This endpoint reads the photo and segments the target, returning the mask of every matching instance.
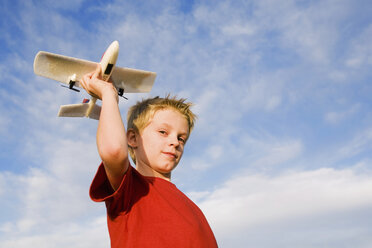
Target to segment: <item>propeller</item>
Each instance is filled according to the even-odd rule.
[[[79,92],[81,91],[75,88],[74,87],[74,86],[76,82],[77,81],[70,80],[69,85],[70,86],[61,85],[62,87],[69,88],[71,90],[73,90],[77,92]]]
[[[118,90],[118,94],[119,96],[124,98],[124,99],[128,100],[128,98],[124,96],[123,97],[124,91],[124,89],[123,88],[119,88]]]

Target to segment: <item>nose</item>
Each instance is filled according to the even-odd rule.
[[[177,136],[173,135],[170,135],[169,138],[169,142],[170,146],[173,146],[178,147],[180,143]]]

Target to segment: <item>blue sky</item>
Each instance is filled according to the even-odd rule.
[[[0,10],[0,138],[0,205],[0,247],[109,247],[104,204],[92,203],[88,195],[89,185],[100,162],[95,145],[96,121],[87,119],[56,118],[60,104],[78,103],[88,94],[69,91],[59,86],[57,82],[33,75],[33,58],[41,50],[97,61],[110,43],[115,39],[120,42],[119,66],[155,71],[158,75],[150,96],[176,94],[193,102],[198,119],[181,162],[172,175],[172,181],[201,207],[207,217],[221,247],[369,247],[372,240],[372,137],[372,69],[372,4],[368,1],[269,1],[86,1],[67,0],[63,1],[3,1]],[[120,107],[124,119],[129,106],[149,94],[128,94],[129,101],[121,100]]]

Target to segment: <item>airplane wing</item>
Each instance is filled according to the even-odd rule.
[[[66,56],[40,51],[36,56],[34,62],[34,70],[35,74],[67,84],[72,80],[76,82],[74,85],[80,87],[79,82],[84,75],[95,70],[98,63]],[[131,93],[150,92],[156,77],[156,72],[145,71],[134,69],[117,67],[115,66],[111,76],[111,80],[117,88],[123,89],[125,93]]]
[[[83,76],[87,73],[94,71],[97,67],[97,63],[85,60],[65,56],[42,51],[40,51],[36,56],[34,62],[34,71],[37,75],[52,79],[64,83],[69,84],[71,77],[76,73],[76,82],[75,86],[80,87],[79,82]]]
[[[128,68],[118,67],[114,67],[111,77],[111,79],[115,86],[124,90],[125,93],[131,93],[150,92],[153,85],[156,77],[156,73],[154,72],[140,70]]]

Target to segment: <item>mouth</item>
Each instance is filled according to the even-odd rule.
[[[163,152],[163,154],[173,159],[177,159],[177,155],[175,153],[169,152]]]

